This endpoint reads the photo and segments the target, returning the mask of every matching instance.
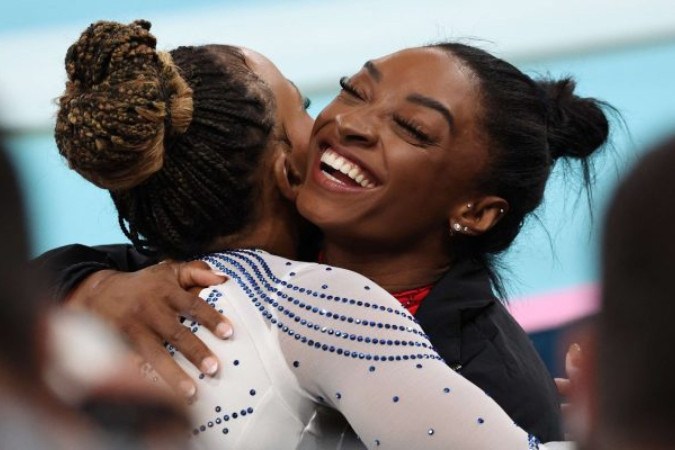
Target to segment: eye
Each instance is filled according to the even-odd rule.
[[[310,98],[306,97],[304,97],[303,100],[303,106],[305,110],[309,109],[312,103]]]
[[[356,98],[360,100],[365,100],[365,96],[355,87],[350,83],[349,78],[345,76],[345,77],[340,78],[339,83],[343,91],[347,92],[351,96]]]
[[[411,120],[395,114],[393,117],[394,121],[403,131],[421,144],[426,146],[434,144],[432,138],[425,132],[420,124],[415,122]]]

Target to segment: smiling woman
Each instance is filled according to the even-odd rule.
[[[445,364],[411,314],[393,297],[366,277],[335,267],[286,259],[295,256],[301,228],[292,203],[298,188],[293,168],[305,155],[305,126],[310,122],[297,91],[266,58],[254,52],[230,46],[181,47],[166,54],[156,51],[148,22],[140,21],[127,25],[108,22],[93,23],[69,50],[66,59],[68,80],[58,114],[56,132],[59,148],[74,169],[91,181],[108,188],[118,208],[121,223],[137,247],[186,260],[195,252],[216,272],[209,280],[221,283],[204,292],[207,304],[184,295],[179,310],[187,309],[204,324],[174,321],[158,335],[167,336],[170,352],[192,376],[199,378],[200,397],[193,403],[194,436],[210,448],[295,448],[312,445],[320,434],[312,422],[329,408],[343,415],[367,447],[412,448],[420,444],[427,448],[492,448],[505,443],[508,448],[538,448],[538,438],[520,429],[489,397]],[[219,372],[216,358],[174,354],[185,335],[209,341],[221,362],[232,361]],[[141,317],[136,324],[122,327],[131,335],[143,320],[155,321],[155,314],[166,314],[170,306],[131,305],[132,315]],[[228,221],[224,195],[241,193],[233,201],[244,215]],[[223,312],[243,327],[235,336],[216,311]],[[105,272],[96,282],[103,292],[117,277]],[[145,353],[158,371],[164,363],[156,349]],[[142,351],[154,343],[145,336],[134,341]],[[130,276],[134,287],[148,288],[144,277]],[[195,396],[195,386],[178,380],[190,398]],[[173,271],[171,263],[154,268],[155,275]],[[372,189],[376,190],[385,181],[378,172]],[[76,292],[71,302],[82,301]],[[203,328],[213,330],[222,342]],[[232,279],[222,284],[222,274]],[[199,372],[187,362],[199,364]],[[336,439],[335,429],[327,438]]]
[[[284,98],[301,99],[287,81],[268,76],[248,55],[244,60],[262,82],[253,92],[273,92],[276,100],[272,138],[264,150],[277,152],[237,174],[242,185],[257,189],[257,195],[235,199],[250,222],[235,232],[205,215],[198,221],[213,222],[199,248],[182,246],[183,253],[238,247],[254,247],[293,257],[296,243],[309,240],[303,229],[288,224],[297,217],[287,201],[298,198],[298,211],[325,231],[323,261],[359,271],[373,281],[350,277],[330,266],[304,265],[249,253],[214,257],[208,262],[236,279],[233,296],[252,300],[265,319],[281,330],[282,354],[295,357],[301,349],[314,351],[310,368],[297,357],[291,366],[311,371],[297,380],[310,386],[304,394],[318,395],[347,417],[368,446],[380,441],[358,407],[377,401],[359,402],[372,388],[399,385],[401,373],[418,382],[427,371],[388,373],[373,386],[358,372],[341,373],[354,365],[333,365],[332,353],[357,361],[383,361],[378,345],[405,352],[386,356],[384,362],[433,359],[434,380],[443,379],[438,363],[441,359],[496,400],[521,427],[544,440],[561,439],[558,401],[553,382],[526,335],[494,295],[489,259],[510,245],[526,215],[539,205],[553,162],[560,157],[585,158],[605,142],[609,125],[597,101],[575,97],[571,80],[535,82],[509,64],[475,48],[456,44],[409,49],[368,62],[357,75],[342,80],[343,91],[317,118],[310,141],[307,180],[302,186],[298,161],[304,161],[302,130],[294,132],[296,109],[280,105]],[[160,356],[162,335],[207,375],[217,372],[216,359],[195,336],[209,339],[195,323],[195,334],[177,331],[176,315],[190,315],[217,333],[222,316],[184,293],[152,297],[168,281],[182,280],[182,266],[164,264],[130,276],[110,272],[93,275],[80,284],[71,298],[107,316],[113,315],[123,330],[135,330],[135,343],[177,385],[192,386],[182,373]],[[165,151],[167,159],[190,156],[188,147],[214,153],[214,160],[224,159],[225,142],[238,151],[237,142],[218,138],[196,139],[192,125]],[[411,331],[387,317],[361,317],[366,312],[409,316],[371,281],[386,288],[415,315],[432,341],[414,343],[398,334]],[[84,259],[92,258],[95,264],[71,272],[70,283],[104,266],[118,269],[136,265],[138,257],[123,250],[121,259],[87,249]],[[211,207],[182,195],[169,205],[150,203],[147,207],[189,209],[213,208],[230,215],[229,205]],[[226,288],[219,287],[208,302],[235,316],[237,323],[256,328],[260,318],[247,320],[218,300]],[[434,393],[424,392],[405,397],[416,405],[410,426],[422,426],[418,407],[424,409]],[[152,219],[162,213],[126,219],[150,227],[148,231],[135,227],[140,236],[167,232]],[[185,71],[196,106],[200,103],[197,88],[206,89],[192,71]],[[147,181],[170,184],[172,173],[162,168]],[[436,438],[455,436],[456,428],[428,428]],[[201,180],[199,186],[219,190],[223,187],[188,173],[184,180]],[[433,344],[439,353],[406,354],[409,345],[427,349]],[[275,103],[266,95],[256,101],[256,115]],[[206,229],[197,222],[182,232],[194,244],[193,230]],[[145,182],[127,194],[144,201]],[[154,314],[132,315],[139,301]],[[333,342],[334,336],[361,349],[347,349]],[[228,358],[222,347],[212,342],[222,362]],[[324,291],[336,285],[343,287],[347,295]],[[237,125],[242,135],[247,135],[246,119]],[[261,148],[236,157],[255,158]],[[233,171],[223,179],[224,184],[237,179]],[[166,254],[165,245],[158,239],[154,247]],[[200,125],[198,105],[191,123]],[[287,344],[288,336],[308,347]],[[383,401],[381,410],[399,414]],[[445,423],[459,423],[448,411]],[[432,379],[413,385],[435,386]],[[381,416],[375,425],[393,422]],[[125,300],[110,308],[112,298]],[[374,365],[368,372],[386,373]],[[417,444],[414,432],[407,447]],[[321,418],[324,408],[318,408],[314,417]],[[312,337],[298,331],[309,327]],[[295,284],[301,274],[308,281]],[[275,86],[287,86],[286,95]],[[427,361],[410,367],[428,367]],[[148,341],[157,347],[147,352]],[[220,170],[217,163],[207,169]]]
[[[548,440],[561,438],[557,396],[549,375],[524,332],[494,297],[493,288],[500,289],[499,277],[491,268],[492,259],[512,244],[526,216],[540,204],[553,163],[562,156],[580,160],[586,180],[590,180],[586,158],[607,140],[609,125],[599,101],[575,96],[572,79],[534,81],[511,65],[474,47],[452,43],[404,50],[366,63],[356,75],[341,79],[342,92],[317,116],[310,145],[310,170],[296,205],[303,216],[321,228],[324,234],[322,261],[362,273],[396,295],[404,304],[414,305],[416,316],[445,361],[487,391],[521,426]]]

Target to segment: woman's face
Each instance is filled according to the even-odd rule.
[[[342,91],[317,117],[310,142],[307,180],[299,195],[297,205],[300,213],[323,230],[327,237],[337,236],[389,245],[404,245],[429,234],[441,232],[447,236],[449,218],[453,209],[470,200],[476,176],[485,165],[487,157],[477,122],[479,110],[478,83],[470,70],[451,54],[435,48],[415,48],[405,50],[366,63],[358,73],[341,81]]]
[[[263,55],[249,49],[242,48],[248,67],[269,86],[275,98],[275,121],[279,138],[287,144],[291,151],[290,158],[294,161],[293,165],[298,169],[304,171],[307,165],[308,142],[314,120],[307,114],[308,100],[302,96],[297,87],[283,75],[275,65]],[[300,174],[304,177],[304,173]]]

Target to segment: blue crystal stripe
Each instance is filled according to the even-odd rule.
[[[217,259],[221,258],[226,261],[231,260],[221,253],[218,258],[213,255],[205,258],[217,268],[234,280],[247,295],[266,320],[300,342],[313,348],[338,354],[348,358],[378,361],[402,361],[424,359],[441,360],[440,356],[426,344],[417,342],[415,346],[420,348],[424,344],[427,351],[423,353],[413,353],[394,355],[387,355],[383,354],[375,355],[341,348],[311,339],[304,335],[295,331],[273,315],[267,309],[256,295],[256,289],[261,290],[252,275],[238,264],[241,274]],[[364,342],[368,344],[376,344],[382,341],[373,342],[373,338],[365,338],[355,335],[348,335],[347,339],[354,341]],[[269,298],[264,303],[272,303],[272,307],[276,302]],[[276,309],[283,313],[284,308],[277,304]],[[328,332],[320,327],[317,331]],[[235,266],[236,261],[228,261]],[[383,345],[391,345],[388,340]],[[255,290],[250,286],[256,286]],[[311,328],[316,330],[315,325]]]
[[[250,271],[245,268],[242,264],[230,257],[239,256],[249,265],[256,276],[255,289],[256,293],[264,298],[268,304],[270,303],[281,312],[294,318],[296,315],[290,311],[284,313],[285,309],[279,309],[278,301],[276,302],[267,295],[260,286],[261,283],[266,290],[295,305],[300,309],[304,309],[313,314],[317,314],[333,320],[352,323],[357,325],[397,330],[408,332],[428,340],[428,338],[424,333],[412,327],[388,323],[371,321],[366,319],[362,319],[349,317],[343,314],[338,314],[333,312],[304,302],[300,299],[292,296],[278,289],[261,276],[260,269],[254,262],[247,258],[239,255],[240,251],[234,251],[225,253],[218,253],[204,256],[202,259],[213,264],[221,264],[218,260],[218,258],[234,266],[243,273],[250,277]],[[420,346],[424,348],[433,348],[425,343],[415,343],[415,341],[404,341],[393,342],[396,345],[409,345]],[[276,283],[284,285],[290,290],[296,287],[276,277],[272,276]],[[337,297],[337,302],[341,299],[343,303],[352,302],[359,306],[360,301]],[[320,329],[311,322],[304,321],[310,324],[308,328]],[[327,329],[328,333],[332,334],[337,330]],[[269,270],[266,264],[264,266]],[[374,343],[378,343],[377,339]]]

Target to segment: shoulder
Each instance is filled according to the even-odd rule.
[[[385,290],[364,276],[352,271],[327,265],[310,262],[297,261],[270,254],[259,250],[233,250],[227,252],[215,253],[203,256],[202,259],[216,269],[225,271],[229,276],[264,280],[273,284],[280,285],[288,289],[310,294],[311,296],[318,297],[329,292],[337,293],[344,297],[383,297],[390,298],[395,301]]]

